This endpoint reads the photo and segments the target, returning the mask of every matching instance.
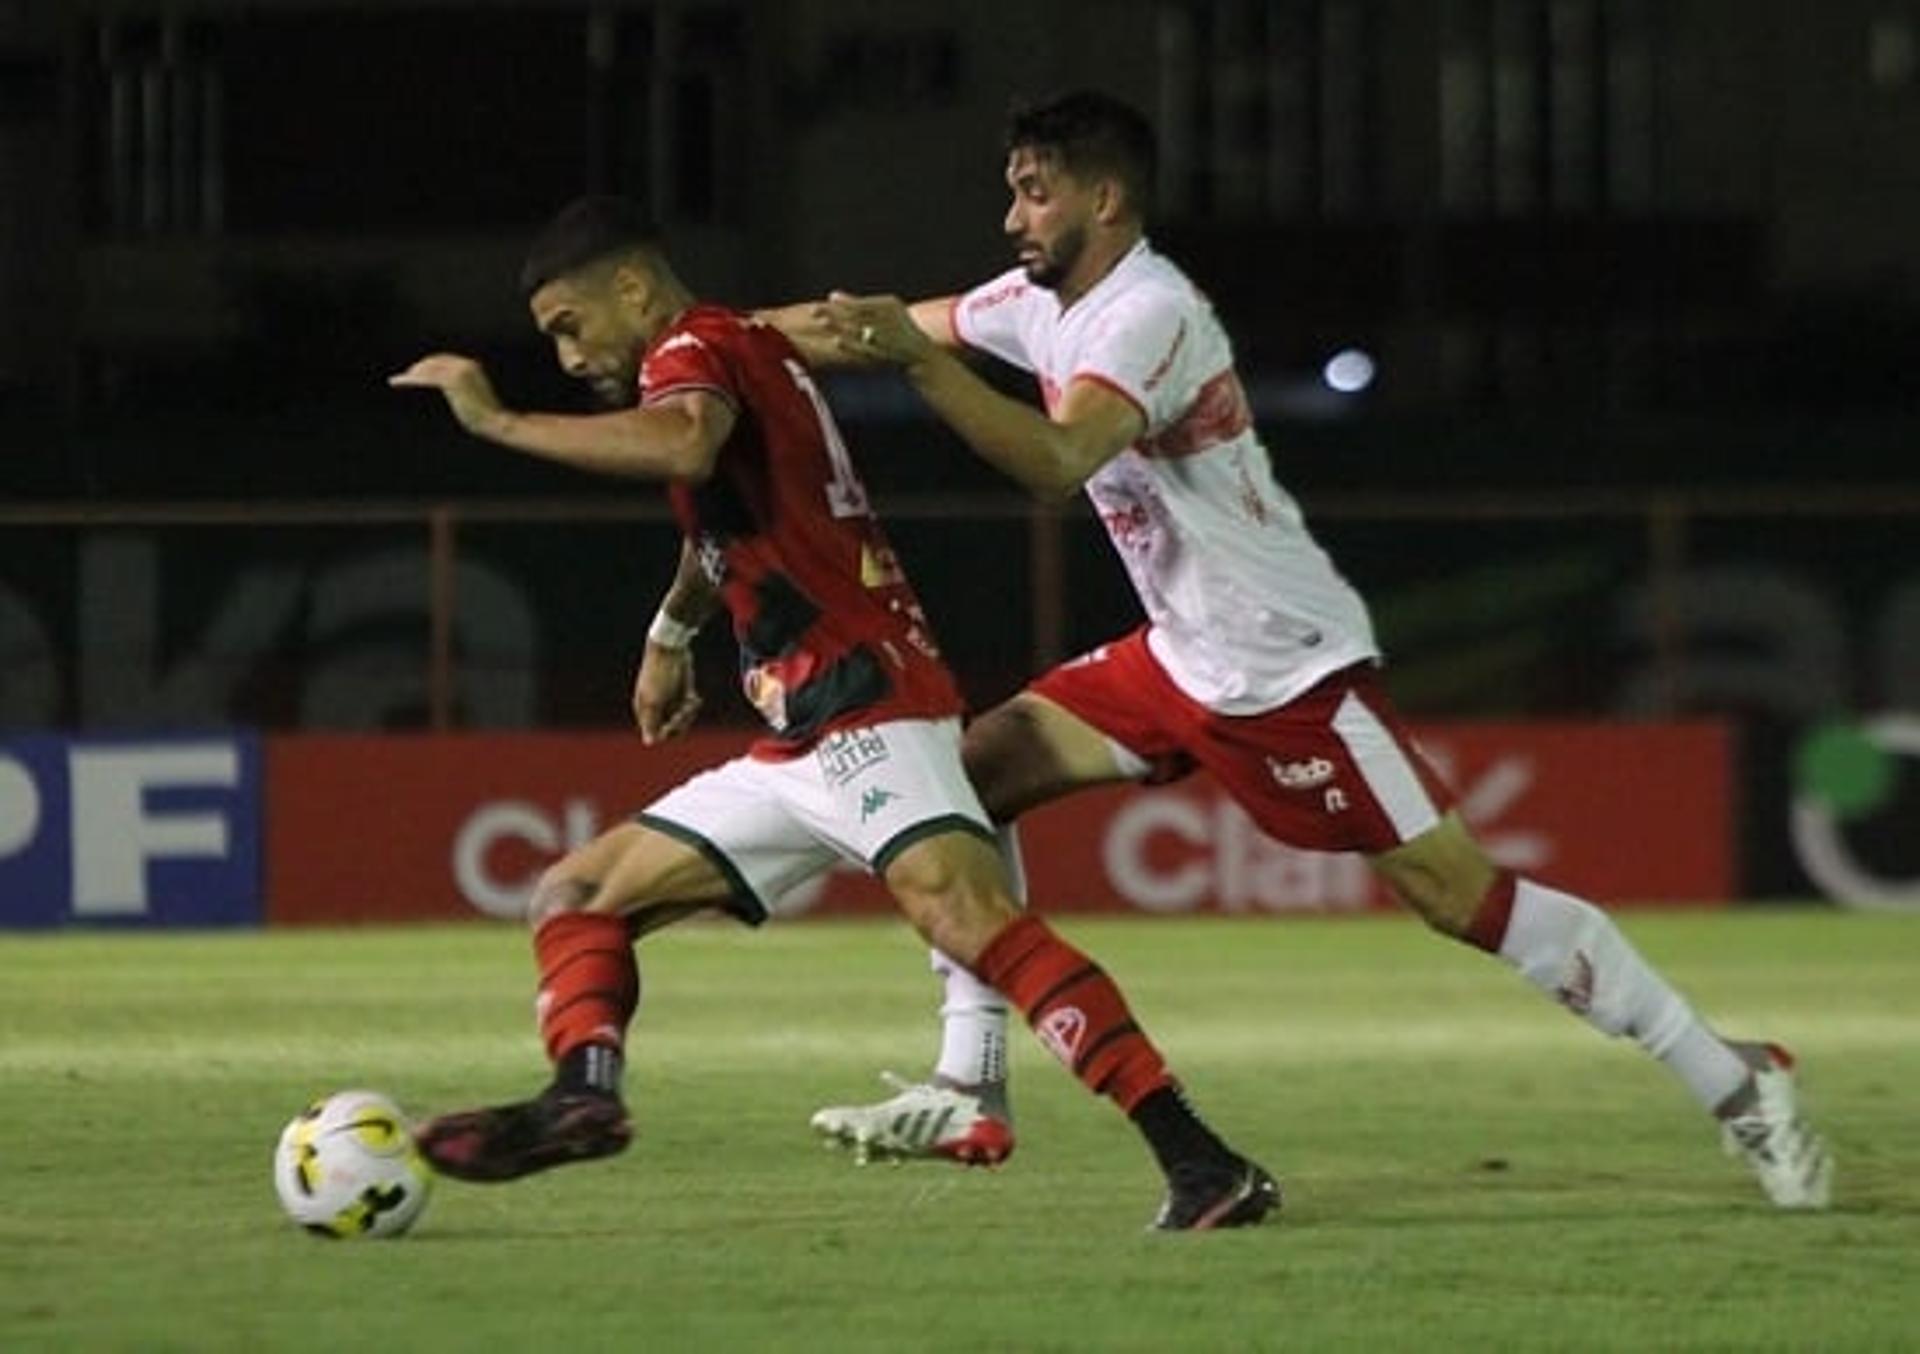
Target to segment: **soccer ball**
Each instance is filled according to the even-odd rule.
[[[418,1152],[402,1112],[388,1097],[366,1089],[335,1093],[313,1103],[283,1129],[274,1154],[274,1182],[281,1204],[292,1220],[315,1234],[337,1238],[392,1237],[406,1233],[423,1211],[431,1190],[432,1172]]]

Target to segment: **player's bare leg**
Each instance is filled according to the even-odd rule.
[[[729,895],[729,883],[701,852],[659,831],[627,823],[575,850],[543,875],[528,909],[541,981],[535,1009],[555,1074],[546,1089],[529,1100],[439,1116],[422,1125],[416,1135],[424,1155],[441,1173],[469,1181],[500,1182],[552,1167],[616,1154],[627,1146],[633,1130],[621,1095],[626,1029],[638,1005],[640,982],[632,941],[640,935],[718,903]]]
[[[1012,1152],[1015,1141],[1007,1072],[1008,1015],[1005,997],[937,947],[929,958],[943,985],[941,1046],[933,1071],[927,1081],[913,1082],[882,1072],[895,1094],[876,1102],[827,1106],[814,1114],[811,1127],[830,1141],[853,1148],[859,1158],[948,1160],[968,1165],[995,1165]],[[999,827],[996,840],[1013,902],[1024,909],[1026,901],[1025,873],[1013,817],[1031,807],[1085,786],[1130,778],[1105,736],[1049,700],[1024,692],[974,720],[966,731],[962,750],[969,777]]]
[[[1167,1197],[1153,1225],[1161,1230],[1199,1230],[1256,1224],[1280,1202],[1278,1186],[1266,1171],[1231,1150],[1189,1107],[1158,1051],[1134,1019],[1117,985],[1095,962],[1057,937],[1043,921],[1015,909],[993,846],[968,832],[956,830],[932,835],[900,852],[885,868],[884,878],[903,912],[928,942],[967,966],[1019,1008],[1044,1045],[1091,1091],[1112,1100],[1138,1127],[1167,1178]]]
[[[1643,958],[1604,911],[1581,898],[1496,869],[1457,816],[1449,813],[1436,827],[1400,848],[1372,858],[1373,865],[1401,898],[1436,930],[1495,954],[1548,996],[1608,1036],[1631,1038],[1675,1074],[1699,1103],[1721,1123],[1728,1150],[1745,1158],[1771,1200],[1781,1207],[1825,1208],[1830,1197],[1831,1157],[1799,1110],[1792,1055],[1775,1045],[1729,1041],[1714,1032],[1672,986]]]
[[[936,948],[930,951],[930,967],[943,983],[942,1045],[931,1077],[919,1083],[883,1070],[879,1076],[894,1092],[881,1101],[823,1107],[812,1116],[811,1127],[831,1144],[851,1148],[860,1164],[876,1158],[897,1162],[916,1158],[949,1161],[968,1166],[996,1166],[1012,1154],[1016,1143],[1008,1082],[1008,1000],[953,957]],[[1012,903],[1025,907],[1024,875],[1015,827],[1006,824],[995,833]]]

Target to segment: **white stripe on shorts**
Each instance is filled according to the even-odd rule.
[[[1410,841],[1438,824],[1440,816],[1402,748],[1370,708],[1351,690],[1343,699],[1331,726],[1347,749],[1368,788],[1382,808],[1402,842]]]

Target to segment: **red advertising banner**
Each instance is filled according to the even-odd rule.
[[[580,734],[271,737],[266,746],[266,914],[272,924],[325,923],[518,915],[530,885],[544,866],[694,772],[741,752],[745,734],[701,733],[660,748],[645,748],[632,735]],[[1732,830],[1732,738],[1725,726],[1705,722],[1661,725],[1434,725],[1419,730],[1423,746],[1456,786],[1464,814],[1498,862],[1612,904],[1720,904],[1736,892]],[[1046,911],[1162,914],[1344,912],[1392,906],[1360,858],[1294,851],[1267,838],[1205,777],[1149,790],[1121,787],[1081,795],[1028,816],[1021,824],[1031,896]],[[859,872],[837,870],[785,900],[783,914],[839,914],[888,909],[885,892]]]
[[[744,751],[750,737],[742,734],[699,734],[653,749],[624,734],[376,735],[289,735],[267,739],[266,912],[269,924],[429,919],[519,915],[526,892],[545,866],[695,772]]]

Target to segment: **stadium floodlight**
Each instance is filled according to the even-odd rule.
[[[1370,354],[1358,347],[1347,347],[1334,354],[1325,364],[1322,375],[1327,388],[1342,394],[1357,394],[1363,392],[1372,385],[1377,372],[1376,363]]]

